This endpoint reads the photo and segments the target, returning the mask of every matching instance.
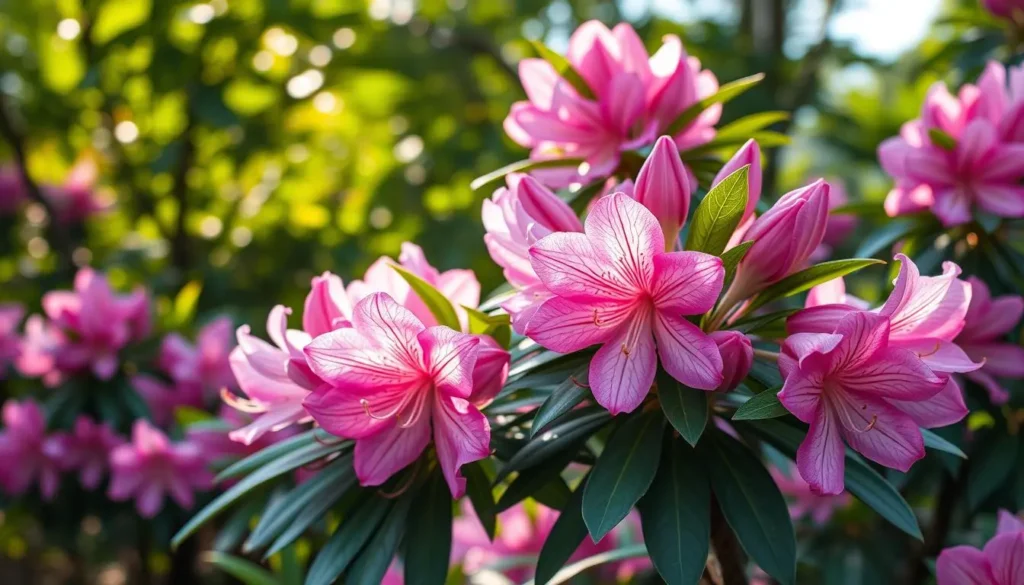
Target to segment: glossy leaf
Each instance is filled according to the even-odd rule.
[[[1011,478],[1011,471],[1016,460],[1020,439],[1014,435],[1000,435],[990,440],[981,442],[975,450],[969,471],[966,488],[966,496],[969,507],[973,510],[977,509],[981,504],[1004,485]]]
[[[352,516],[344,520],[317,555],[310,567],[304,585],[330,585],[349,565],[359,552],[375,533],[392,506],[392,501],[373,496],[354,509]]]
[[[432,585],[443,583],[447,577],[452,541],[452,500],[450,492],[442,474],[437,470],[419,491],[410,511],[406,532],[415,537],[407,539],[404,557],[404,585]]]
[[[542,585],[549,582],[554,576],[568,561],[587,535],[587,528],[582,516],[582,503],[587,477],[585,477],[573,493],[566,505],[562,510],[547,537],[541,549],[536,565],[535,583]]]
[[[588,437],[609,422],[613,417],[601,407],[576,410],[549,430],[534,438],[523,447],[501,468],[495,481],[499,482],[513,472],[538,464],[559,453],[580,439]]]
[[[461,470],[463,475],[466,479],[466,494],[473,506],[475,512],[489,538],[493,540],[496,532],[496,506],[490,480],[481,462],[477,461],[463,466]]]
[[[445,326],[457,331],[461,331],[461,325],[454,308],[447,298],[433,286],[417,275],[397,264],[392,264],[391,267],[409,284],[413,291],[423,302],[434,317],[439,325]]]
[[[791,296],[807,290],[817,285],[851,273],[872,265],[884,264],[883,261],[867,258],[856,258],[824,262],[810,267],[795,273],[771,285],[758,294],[746,309],[744,313],[749,313],[770,302]]]
[[[405,533],[406,521],[413,499],[413,493],[407,493],[400,497],[391,509],[362,552],[353,562],[345,578],[345,585],[380,585]]]
[[[753,420],[770,419],[785,416],[788,412],[779,400],[777,394],[781,390],[781,386],[763,391],[755,395],[739,407],[733,415],[731,420]]]
[[[747,204],[749,164],[726,176],[719,184],[710,189],[697,208],[690,222],[685,249],[718,255],[722,253],[741,219]]]
[[[214,551],[204,554],[204,560],[224,572],[233,577],[245,585],[283,585],[269,570],[246,559]]]
[[[588,380],[589,364],[579,368],[557,387],[538,409],[533,420],[530,433],[533,438],[539,431],[543,430],[562,416],[576,407],[590,394],[587,384]]]
[[[691,445],[696,445],[702,434],[708,422],[708,399],[705,391],[687,387],[674,379],[663,370],[659,369],[657,380],[658,396],[663,412],[670,423],[680,434],[685,441]]]

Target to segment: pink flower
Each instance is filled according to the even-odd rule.
[[[71,432],[58,435],[58,456],[62,470],[78,470],[81,484],[85,489],[92,490],[98,487],[108,466],[110,453],[124,442],[108,423],[94,422],[85,415],[79,415]]]
[[[1024,312],[1024,300],[1018,295],[1008,295],[992,298],[988,288],[980,279],[969,277],[971,291],[970,302],[966,315],[964,327],[954,340],[972,360],[984,364],[979,370],[967,372],[966,376],[986,389],[993,403],[1003,405],[1009,398],[1009,393],[998,383],[997,378],[1018,379],[1024,378],[1024,347],[1004,340],[1007,334],[1015,328]]]
[[[20,349],[20,353],[15,362],[16,369],[25,377],[41,377],[46,385],[50,387],[58,385],[63,378],[63,374],[57,367],[57,357],[69,341],[62,331],[52,322],[39,315],[30,315],[26,321],[24,335]]]
[[[146,402],[153,420],[158,426],[166,428],[174,422],[175,412],[182,407],[203,408],[204,404],[202,388],[197,382],[189,382],[174,384],[168,383],[154,376],[146,374],[137,374],[130,377],[130,384],[142,398]]]
[[[305,400],[305,408],[324,429],[338,436],[356,439],[354,468],[362,485],[379,485],[418,458],[431,441],[431,431],[442,471],[454,496],[459,497],[464,492],[465,480],[458,475],[462,465],[486,457],[489,453],[490,428],[486,417],[467,400],[473,391],[473,371],[479,338],[438,326],[427,327],[411,312],[398,304],[387,293],[372,293],[355,306],[351,327],[339,329],[317,337],[304,349],[313,372],[328,383],[312,393]]]
[[[631,196],[651,211],[659,222],[666,240],[667,252],[675,249],[680,229],[685,223],[690,205],[691,187],[687,169],[683,164],[676,146],[671,137],[663,136],[657,140],[651,153],[647,158],[638,174]]]
[[[552,232],[583,232],[583,226],[569,205],[530,176],[512,173],[506,177],[507,187],[499,188],[490,199],[484,201],[482,209],[483,222],[486,232],[484,240],[491,258],[503,268],[505,278],[518,292],[501,306],[510,314],[514,331],[523,334],[531,317],[550,295],[533,270],[529,257],[529,246]]]
[[[1020,25],[1024,25],[1024,0],[981,0],[982,6],[995,16],[1012,21]]]
[[[232,325],[229,318],[222,317],[212,321],[200,329],[194,345],[180,335],[173,333],[166,336],[161,345],[157,365],[178,384],[188,384],[195,385],[216,391],[234,385],[234,378],[228,357],[234,346],[232,338]]]
[[[1024,581],[1024,523],[1002,509],[999,514],[999,521],[997,533],[981,550],[968,546],[958,546],[944,549],[937,559],[936,570],[938,585],[1021,585]]]
[[[8,163],[0,167],[0,214],[8,214],[17,210],[26,198],[20,173],[18,169]]]
[[[844,441],[867,458],[882,465],[904,471],[924,455],[923,439],[913,413],[905,411],[904,405],[922,403],[935,396],[946,386],[947,380],[934,374],[914,352],[889,345],[890,323],[888,318],[855,310],[839,320],[833,333],[796,333],[785,340],[778,364],[786,382],[778,396],[782,404],[801,421],[810,424],[810,429],[797,454],[798,470],[817,494],[838,494],[843,491]]]
[[[4,428],[0,435],[0,486],[8,495],[19,495],[25,493],[38,480],[40,492],[44,500],[51,500],[59,489],[60,473],[60,445],[57,437],[46,437],[46,422],[43,412],[33,400],[18,401],[9,400],[3,404],[2,415]]]
[[[40,185],[42,195],[48,200],[56,215],[56,221],[66,224],[80,222],[92,215],[106,210],[108,206],[96,196],[95,187],[98,177],[98,169],[96,163],[91,158],[83,157],[72,167],[61,185]]]
[[[188,511],[194,504],[194,492],[209,489],[213,481],[212,475],[206,468],[206,460],[197,446],[189,442],[172,443],[162,432],[140,419],[134,423],[131,442],[117,447],[110,453],[111,478],[108,495],[112,500],[123,501],[135,498],[137,511],[143,518],[152,518],[162,509],[165,493],[182,508]]]
[[[678,36],[667,35],[657,53],[649,57],[642,41],[628,24],[619,24],[610,31],[599,21],[587,21],[571,35],[566,57],[594,94],[594,100],[583,96],[543,59],[523,59],[519,65],[519,75],[529,100],[514,103],[504,123],[505,131],[517,143],[532,150],[532,158],[572,157],[585,159],[589,168],[579,176],[575,170],[537,173],[553,186],[564,186],[571,182],[609,175],[617,167],[621,151],[636,149],[652,143],[655,137],[666,132],[679,115],[692,104],[717,92],[719,83],[713,73],[702,69],[699,60],[687,56]],[[710,141],[715,135],[714,126],[721,116],[721,105],[709,108],[673,137],[679,149],[688,149]]]
[[[956,97],[950,95],[945,85],[940,82],[932,86],[925,101],[920,118],[904,123],[900,136],[887,139],[877,148],[881,165],[897,182],[885,201],[886,212],[892,217],[929,209],[947,227],[970,222],[972,209],[979,208],[996,216],[1008,218],[1024,217],[1024,188],[1019,184],[1024,177],[1024,67],[1011,68],[1007,87],[1007,72],[1000,63],[989,63],[977,86],[965,83]],[[928,132],[935,130],[946,134],[956,142],[951,150],[934,143]]]
[[[321,276],[313,278],[310,291],[305,300],[303,312],[303,330],[313,337],[326,333],[342,326],[347,326],[352,310],[352,304],[339,277],[329,272],[324,272]]]
[[[795,466],[791,466],[788,470],[784,471],[775,467],[770,468],[771,474],[783,495],[788,497],[790,516],[795,519],[809,517],[816,525],[823,525],[827,523],[835,511],[849,505],[851,501],[849,494],[843,493],[839,495],[820,495],[814,492],[811,487],[799,474]]]
[[[753,363],[753,348],[750,339],[745,335],[737,331],[723,330],[710,333],[709,336],[717,345],[722,358],[724,381],[716,390],[723,391],[730,391],[736,389],[750,371]]]
[[[22,305],[15,303],[2,303],[0,307],[0,380],[6,377],[8,365],[15,361],[21,353],[21,339],[18,329],[25,312]]]
[[[85,267],[76,274],[73,291],[52,291],[45,294],[42,300],[43,309],[58,328],[73,335],[67,342],[55,347],[55,367],[64,372],[78,371],[88,367],[99,379],[108,380],[116,373],[118,366],[118,351],[129,343],[143,339],[150,330],[149,296],[144,289],[139,288],[128,295],[119,295],[113,292],[105,277]]]
[[[574,352],[598,344],[602,346],[591,361],[589,379],[596,401],[613,413],[630,412],[640,405],[652,385],[660,356],[661,366],[677,380],[692,387],[709,391],[724,383],[722,358],[714,341],[684,317],[710,311],[722,287],[724,268],[719,258],[699,252],[665,252],[665,238],[654,214],[625,194],[615,193],[598,200],[588,216],[584,233],[554,233],[531,246],[531,265],[553,297],[543,304],[529,324],[527,334],[543,347],[562,353]]]

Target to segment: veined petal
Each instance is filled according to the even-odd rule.
[[[329,433],[341,437],[359,439],[375,434],[401,417],[403,407],[414,397],[413,393],[424,391],[417,388],[386,389],[364,396],[355,395],[343,389],[325,385],[308,395],[302,405],[312,418]]]
[[[975,187],[973,193],[979,206],[986,211],[1001,217],[1016,218],[1024,216],[1024,187],[1011,184],[1007,185],[986,184]]]
[[[800,475],[809,485],[814,493],[821,495],[838,495],[844,491],[845,451],[838,424],[829,409],[821,408],[817,416],[812,419],[808,433],[798,449],[796,461]]]
[[[949,262],[943,263],[943,275],[934,277],[922,277],[914,263],[902,253],[895,256],[901,263],[900,272],[895,281],[895,287],[891,295],[879,310],[880,315],[889,317],[891,324],[891,336],[893,340],[927,337],[937,338],[950,341],[961,331],[971,298],[971,288],[969,284],[959,279],[960,269],[956,264]]]
[[[352,320],[353,326],[359,333],[372,341],[373,345],[408,369],[418,369],[422,364],[422,355],[416,337],[424,327],[422,323],[412,312],[400,305],[386,293],[372,293],[356,305]]]
[[[373,435],[357,440],[354,452],[354,469],[361,485],[366,486],[377,486],[382,484],[395,474],[417,459],[430,442],[430,417],[423,413],[409,427],[404,427],[394,421]]]
[[[933,396],[923,401],[913,400],[906,401],[887,399],[891,405],[908,416],[919,426],[925,428],[934,428],[946,426],[958,422],[968,415],[968,411],[963,398],[963,393],[953,378],[949,377],[943,389]]]
[[[835,333],[843,336],[832,355],[832,367],[834,371],[858,371],[886,349],[890,333],[890,321],[885,317],[861,311],[856,311],[849,314],[841,319],[836,326]]]
[[[939,585],[992,585],[993,579],[986,555],[981,551],[970,546],[957,546],[950,548],[944,549],[938,557],[936,565],[936,573]]]
[[[1016,378],[1024,378],[1024,347],[1010,343],[1005,343],[991,342],[993,343],[975,344],[969,346],[970,355],[978,360],[984,360],[984,371],[997,377]]]
[[[835,331],[836,324],[846,316],[858,309],[844,304],[822,304],[804,309],[788,317],[786,323],[787,332],[791,334],[802,333],[831,333]]]
[[[659,254],[654,257],[654,276],[651,292],[656,307],[660,310],[671,310],[675,313],[686,315],[697,315],[705,313],[713,307],[722,289],[724,278],[724,268],[720,258],[700,252],[674,252]]]
[[[624,136],[636,122],[643,113],[645,98],[645,90],[637,75],[629,72],[618,72],[611,81],[606,94],[602,96],[600,103],[603,116],[607,123],[613,126],[615,131]]]
[[[423,350],[425,365],[432,377],[434,385],[439,392],[464,398],[469,397],[473,389],[473,371],[477,358],[477,347],[480,342],[479,338],[441,326],[434,326],[421,331],[417,337]]]
[[[550,292],[571,301],[582,302],[621,300],[636,294],[639,289],[620,272],[620,266],[615,265],[611,259],[593,246],[592,238],[580,233],[553,233],[538,241],[530,249],[530,260],[534,271]]]
[[[556,352],[567,353],[580,350],[595,344],[604,343],[617,333],[618,329],[634,311],[634,305],[630,303],[598,303],[586,305],[574,303],[559,297],[546,300],[529,320],[526,331],[527,335],[539,344]]]
[[[936,372],[950,373],[954,372],[961,373],[973,371],[979,369],[985,365],[984,361],[974,362],[959,345],[951,342],[935,339],[922,338],[896,344],[900,348],[908,350],[916,354],[927,367]],[[1024,348],[1020,356],[1024,358]]]
[[[237,356],[237,360],[244,360],[251,369],[266,379],[281,383],[285,383],[289,381],[287,374],[287,364],[291,356],[285,351],[251,335],[248,325],[239,326],[236,334],[238,345],[232,352],[232,356]]]
[[[659,308],[655,312],[654,331],[659,356],[663,367],[673,378],[690,387],[705,390],[714,390],[724,382],[723,365],[721,354],[715,341],[693,324],[671,310],[663,310]]]
[[[778,397],[783,406],[801,421],[811,423],[820,416],[822,400],[822,395],[824,391],[824,377],[821,368],[801,368],[797,366],[786,373],[782,390],[778,393]]]
[[[998,534],[984,546],[984,554],[988,559],[995,582],[1001,585],[1024,585],[1024,532]]]
[[[488,420],[479,410],[467,401],[458,397],[436,394],[433,414],[434,432],[434,440],[441,468],[454,498],[460,498],[465,493],[465,480],[460,473],[461,466],[487,457],[490,452],[490,429]]]
[[[623,193],[613,193],[602,198],[595,203],[583,227],[588,238],[598,252],[613,263],[615,268],[635,290],[648,290],[654,273],[654,256],[665,251],[665,242],[661,227],[655,217],[646,207]]]
[[[837,373],[836,380],[843,389],[856,392],[860,395],[905,400],[926,400],[936,394],[944,387],[946,380],[937,376],[913,351],[889,347],[875,354],[871,360],[854,367],[847,368]]]
[[[592,359],[589,370],[589,379],[595,400],[613,414],[632,411],[643,402],[653,383],[657,367],[657,358],[655,345],[651,330],[651,308],[636,311],[620,326],[615,335],[606,342]]]
[[[351,391],[371,394],[382,388],[399,388],[414,384],[422,373],[406,362],[404,355],[396,351],[389,351],[373,344],[356,329],[346,328],[332,331],[313,340],[305,349],[308,364],[316,375],[335,386],[342,386]],[[418,344],[413,337],[413,342],[419,352]]]
[[[843,436],[850,447],[876,463],[906,472],[914,462],[925,456],[923,440],[919,427],[911,418],[882,400],[851,392],[839,391],[829,393],[829,404],[840,427]]]
[[[835,333],[794,333],[785,339],[780,357],[780,368],[784,376],[788,376],[787,369],[789,365],[783,366],[783,358],[796,364],[803,365],[805,360],[816,355],[820,359],[831,353],[843,340],[843,336]],[[818,364],[827,364],[827,361],[819,361]]]
[[[326,271],[321,276],[313,278],[311,290],[305,300],[302,318],[304,331],[314,337],[334,329],[333,324],[335,320],[340,318],[349,319],[352,312],[351,302],[345,292],[341,279],[337,276]]]
[[[282,377],[278,376],[268,377],[260,370],[256,369],[240,347],[236,347],[230,354],[229,363],[239,388],[251,399],[270,404],[289,400],[296,398],[300,399],[310,390],[296,385],[286,374]],[[282,363],[286,369],[287,365],[286,358]]]
[[[247,445],[251,445],[266,433],[278,431],[309,417],[301,402],[277,404],[269,408],[265,413],[260,415],[250,424],[229,433],[230,439]]]

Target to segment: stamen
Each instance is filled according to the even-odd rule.
[[[598,310],[594,308],[593,318],[593,322],[595,326],[600,327],[602,326],[599,317]]]
[[[242,412],[253,414],[267,412],[267,407],[262,403],[254,400],[246,399],[234,394],[226,388],[221,388],[221,399],[227,404],[233,408]]]
[[[925,353],[921,353],[917,354],[919,358],[921,358],[928,357],[937,353],[940,349],[941,345],[937,342],[935,345],[934,349],[929,352]]]
[[[375,420],[386,420],[396,416],[407,403],[408,399],[402,400],[396,408],[390,413],[383,415],[376,415],[371,412],[370,407],[370,402],[366,399],[360,399],[360,403],[362,406],[366,415]]]
[[[621,348],[622,353],[627,356],[631,355],[630,354],[630,348],[625,344],[627,343],[622,343]]]
[[[400,422],[399,425],[402,428],[407,428],[415,424],[422,415],[425,409],[424,407],[427,401],[425,395],[415,400],[413,406],[412,411],[408,416],[404,422]]]

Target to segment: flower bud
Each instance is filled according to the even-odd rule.
[[[749,165],[748,174],[748,191],[747,204],[742,218],[739,225],[745,224],[754,214],[761,192],[762,184],[761,152],[758,144],[753,138],[746,142],[722,168],[714,179],[711,186],[714,187],[728,176],[744,166]]]
[[[716,390],[721,391],[730,391],[735,389],[749,373],[753,362],[753,348],[751,342],[747,336],[737,331],[724,330],[710,333],[709,336],[717,345],[722,358],[724,381]]]
[[[510,190],[515,193],[524,212],[535,222],[552,232],[568,232],[580,230],[580,222],[575,213],[567,204],[550,190],[543,186],[534,178],[528,175],[513,174],[508,177],[508,182]]]
[[[324,272],[321,276],[313,277],[311,289],[306,298],[303,311],[303,329],[313,337],[326,333],[335,329],[336,322],[349,319],[351,315],[351,304],[339,277],[329,272]]]
[[[678,234],[687,217],[690,204],[691,190],[688,173],[680,158],[678,149],[670,137],[663,136],[657,140],[652,151],[639,172],[634,188],[633,197],[651,211],[657,219],[662,228],[668,250],[672,250],[678,238]]]

